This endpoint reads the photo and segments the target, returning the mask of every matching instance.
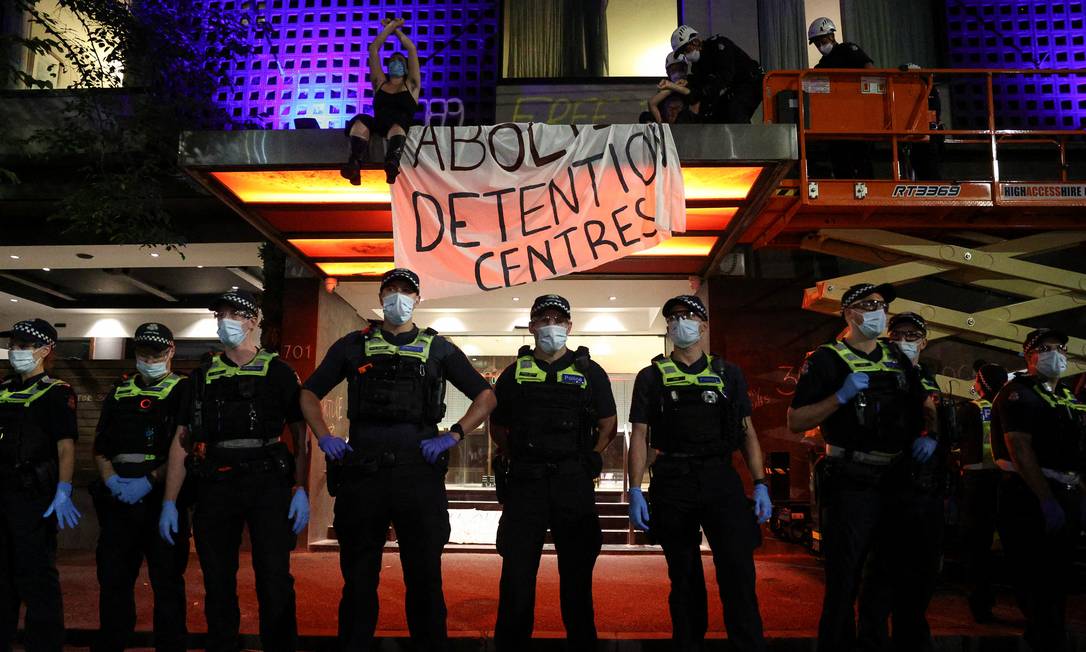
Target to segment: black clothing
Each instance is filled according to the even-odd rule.
[[[120,477],[130,478],[143,476],[166,463],[177,426],[191,423],[192,385],[190,378],[180,377],[164,399],[142,396],[116,398],[116,390],[128,381],[123,379],[113,386],[103,403],[94,441],[94,454],[110,459],[119,454],[141,454],[153,455],[155,459],[140,463],[117,462],[112,465]],[[142,376],[137,375],[134,380],[138,387],[145,389],[155,384],[148,384]]]
[[[559,567],[561,611],[570,650],[594,650],[597,641],[592,594],[592,571],[602,545],[602,533],[596,505],[593,479],[598,473],[587,460],[596,441],[598,420],[616,415],[616,405],[607,374],[598,364],[587,358],[587,351],[569,351],[551,364],[533,357],[536,367],[546,375],[542,382],[516,382],[516,372],[522,358],[533,354],[527,346],[519,352],[518,360],[503,370],[494,387],[498,405],[490,417],[493,424],[509,427],[508,439],[511,464],[507,486],[503,492],[503,508],[496,545],[503,560],[495,641],[498,650],[528,650],[534,625],[536,579],[546,531],[550,528],[555,544]],[[584,389],[575,383],[581,373],[588,383]]]
[[[984,457],[983,453],[985,440],[984,418],[981,407],[972,401],[962,403],[958,408],[957,417],[960,433],[960,437],[958,443],[960,451],[960,461],[963,466],[982,463]],[[991,422],[993,409],[989,407],[985,409],[989,423]]]
[[[874,63],[872,59],[856,44],[849,42],[837,43],[828,55],[823,55],[820,60],[814,67],[830,69],[861,69],[866,67],[868,63]]]
[[[640,370],[635,380],[630,410],[630,422],[651,424],[653,414],[660,403],[663,390],[663,382],[661,374],[654,364]],[[732,399],[736,414],[739,419],[751,416],[752,408],[744,375],[739,367],[730,362],[724,361],[727,382],[724,393]],[[681,371],[692,374],[701,374],[708,366],[707,358],[703,356],[691,365],[672,359]]]
[[[717,35],[704,40],[701,47],[699,60],[693,64],[688,81],[704,98],[701,108],[701,116],[704,122],[721,123],[748,123],[762,100],[762,79],[764,72],[759,64],[733,42],[725,37]]]
[[[0,430],[7,435],[0,439],[0,467],[12,467],[18,462],[44,462],[57,460],[56,443],[63,439],[79,440],[75,412],[75,397],[70,385],[62,382],[52,386],[42,395],[26,406],[21,403],[0,403]],[[51,379],[43,373],[22,381],[19,376],[11,376],[0,382],[0,391],[7,390],[14,392],[33,392],[39,382],[46,383]],[[21,434],[17,437],[13,436],[17,429]]]
[[[1084,442],[1086,435],[1086,410],[1074,410],[1064,407],[1051,407],[1045,399],[1054,401],[1065,395],[1070,397],[1070,391],[1062,383],[1053,391],[1048,390],[1036,376],[1019,376],[1008,382],[998,394],[993,402],[993,411],[991,427],[993,455],[998,460],[1011,460],[1005,439],[1005,433],[1014,431],[1032,434],[1032,445],[1040,467],[1063,472],[1074,472],[1083,473],[1086,469],[1083,458]]]
[[[980,614],[982,618],[987,617],[995,604],[995,595],[992,585],[992,578],[994,574],[992,548],[994,538],[997,528],[997,508],[998,490],[1002,473],[998,469],[964,470],[962,478],[960,513],[962,557],[964,562],[966,579],[969,586],[969,602],[974,615]]]
[[[418,103],[409,90],[392,93],[385,91],[382,86],[375,90],[373,103],[376,131],[379,135],[385,137],[392,126],[398,124],[406,132],[411,126],[414,115],[418,109]]]
[[[98,579],[101,588],[99,608],[100,622],[98,637],[92,649],[96,652],[118,652],[132,645],[129,640],[136,622],[136,610],[133,590],[143,559],[147,560],[148,573],[154,596],[153,625],[155,650],[161,652],[179,652],[187,649],[186,602],[184,574],[189,558],[188,533],[188,510],[184,507],[178,507],[178,531],[174,536],[175,545],[170,545],[160,537],[158,525],[163,494],[162,486],[157,487],[138,503],[130,505],[115,499],[104,485],[98,483],[91,488],[100,529],[96,553]]]

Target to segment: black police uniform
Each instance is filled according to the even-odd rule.
[[[957,419],[961,435],[959,442],[960,460],[962,466],[960,516],[962,555],[967,581],[970,587],[969,601],[975,613],[983,613],[991,610],[995,603],[995,596],[992,586],[992,546],[997,527],[997,497],[1001,474],[994,461],[991,442],[992,404],[988,396],[959,405]]]
[[[743,435],[742,420],[752,414],[745,379],[739,367],[716,356],[701,359],[692,365],[659,356],[636,376],[631,403],[630,422],[649,425],[650,445],[659,452],[651,468],[649,534],[663,547],[671,585],[669,600],[675,650],[699,650],[707,630],[707,598],[700,546],[699,525],[711,548],[728,637],[737,650],[765,650],[763,631],[755,589],[754,549],[761,544],[761,532],[731,458]]]
[[[437,435],[436,425],[443,417],[446,379],[471,400],[490,387],[459,348],[430,329],[389,334],[374,320],[365,330],[353,332],[334,343],[303,387],[321,398],[346,378],[348,382],[349,443],[354,451],[340,464],[329,464],[329,491],[336,495],[334,525],[340,547],[340,564],[345,583],[339,609],[339,644],[346,650],[371,650],[378,613],[378,587],[382,553],[390,523],[395,527],[407,593],[405,608],[412,639],[418,649],[442,650],[447,648],[446,607],[442,590],[441,555],[450,533],[448,506],[444,482],[447,460],[432,466],[422,456],[419,442]]]
[[[64,638],[61,590],[56,565],[56,518],[43,518],[54,497],[58,480],[57,442],[64,439],[78,440],[75,410],[75,396],[67,383],[40,374],[23,381],[17,376],[8,377],[0,385],[0,650],[8,650],[15,636],[20,604],[27,604],[24,643],[27,650],[61,650]]]
[[[495,383],[497,406],[490,416],[492,423],[508,428],[509,463],[496,549],[503,558],[495,642],[499,650],[526,650],[533,632],[536,579],[546,531],[550,528],[556,550],[560,581],[561,610],[570,650],[594,650],[597,638],[592,599],[592,572],[603,541],[595,499],[594,478],[598,477],[603,460],[593,449],[597,441],[598,420],[616,415],[616,407],[608,376],[584,348],[568,352],[552,363],[537,359],[527,345],[519,350],[517,361],[506,368]]]
[[[703,97],[699,113],[701,121],[712,123],[748,123],[762,101],[762,80],[764,73],[760,65],[736,44],[724,36],[716,35],[704,40],[701,47],[699,60],[693,64],[688,80],[692,89]]]
[[[297,643],[294,581],[290,571],[290,553],[297,542],[288,515],[294,481],[293,457],[280,439],[285,425],[301,422],[298,378],[292,368],[271,352],[260,350],[251,361],[240,366],[219,352],[207,358],[192,375],[194,402],[190,429],[194,449],[189,453],[190,475],[195,481],[195,506],[193,532],[204,578],[206,596],[205,613],[208,626],[207,650],[238,650],[239,611],[236,580],[243,526],[249,529],[259,608],[260,636],[264,650],[294,650]]]
[[[1055,476],[1074,474],[1080,479],[1086,471],[1086,405],[1078,401],[1067,387],[1059,383],[1052,391],[1036,376],[1019,376],[1008,382],[993,401],[992,448],[996,461],[1004,471],[998,493],[998,519],[1000,535],[1027,623],[1025,637],[1034,650],[1059,652],[1066,649],[1066,600],[1072,573],[1075,546],[1081,527],[1080,521],[1082,493],[1077,481],[1073,483]],[[1044,470],[1054,498],[1060,502],[1066,516],[1066,524],[1061,531],[1047,535],[1039,500],[1017,472],[1008,471],[1012,462],[1004,437],[1007,432],[1030,433],[1038,464]]]
[[[873,143],[851,140],[826,141],[825,148],[817,147],[813,157],[818,157],[818,150],[828,151],[834,178],[841,179],[870,179],[874,177],[872,158],[874,151]],[[861,69],[874,62],[858,45],[848,42],[836,44],[828,55],[823,55],[820,60],[814,67],[818,69]]]
[[[99,612],[100,624],[95,650],[123,650],[127,645],[136,621],[134,587],[142,561],[146,558],[154,599],[154,633],[156,650],[186,650],[186,603],[184,574],[189,558],[187,510],[183,505],[178,511],[179,525],[174,546],[160,538],[158,526],[164,490],[165,468],[161,477],[144,498],[135,504],[127,504],[117,499],[100,480],[92,484],[91,491],[99,523],[99,536],[96,553],[98,578],[100,586]],[[123,379],[113,387],[103,404],[94,445],[94,453],[109,460],[120,478],[144,478],[166,464],[177,425],[189,423],[192,397],[191,381],[186,377],[172,373],[150,384],[139,374]]]
[[[860,588],[859,581],[869,550],[885,549],[892,544],[912,547],[917,536],[907,530],[897,512],[904,509],[901,500],[909,479],[903,463],[913,440],[923,430],[923,403],[925,396],[912,363],[893,345],[881,341],[871,353],[863,353],[840,340],[817,348],[803,364],[792,403],[793,409],[815,404],[836,393],[851,372],[868,373],[870,386],[829,416],[819,428],[832,454],[819,463],[817,487],[825,562],[826,588],[820,623],[818,649],[827,652],[846,652],[854,648],[856,635],[854,606]]]

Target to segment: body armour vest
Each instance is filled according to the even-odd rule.
[[[878,361],[872,361],[855,353],[842,342],[839,341],[821,346],[832,351],[845,362],[851,373],[866,373],[869,379],[869,386],[840,409],[853,409],[860,429],[855,432],[839,432],[822,424],[823,437],[827,443],[860,452],[896,452],[904,446],[907,432],[906,413],[910,397],[908,380],[898,358],[884,341],[876,342],[882,355]]]
[[[199,423],[197,440],[212,444],[237,439],[262,439],[269,441],[280,439],[285,421],[286,408],[272,392],[267,379],[269,367],[278,354],[260,350],[250,362],[241,366],[228,365],[222,359],[222,353],[215,354],[203,370],[203,386],[194,388],[197,395],[197,411]]]
[[[553,461],[592,450],[596,444],[597,420],[591,406],[591,392],[586,373],[590,358],[588,348],[578,348],[569,366],[549,374],[539,366],[530,347],[526,346],[519,350],[515,369],[516,395],[513,399],[515,406],[509,437],[512,459],[525,460]]]
[[[1077,400],[1069,388],[1061,384],[1050,393],[1035,376],[1017,377],[1014,382],[1025,387],[1021,390],[1012,387],[1012,391],[1031,391],[1041,398],[1047,415],[1037,415],[1036,423],[1049,432],[1032,432],[1032,445],[1040,467],[1062,472],[1086,473],[1086,405]],[[1012,460],[1005,442],[997,437],[992,443],[994,457],[999,460]]]
[[[977,407],[979,413],[982,429],[982,437],[979,448],[981,452],[980,459],[974,463],[986,467],[993,468],[995,467],[993,454],[991,432],[992,408],[992,403],[984,399],[976,399],[971,402]]]
[[[352,361],[352,368],[348,376],[348,417],[354,426],[360,423],[414,423],[430,425],[440,422],[445,412],[444,398],[445,386],[440,367],[431,357],[431,347],[437,332],[429,328],[419,332],[412,342],[398,346],[387,342],[378,324],[372,324],[362,333],[364,340],[363,357]]]
[[[128,463],[137,463],[136,456],[143,455],[143,461],[153,468],[166,462],[176,424],[175,415],[170,413],[166,399],[181,380],[178,374],[170,373],[150,387],[139,387],[135,377],[128,378],[118,385],[111,396],[114,401],[114,420],[107,435],[112,455],[125,455]]]
[[[65,382],[44,376],[32,385],[21,390],[14,390],[10,387],[11,381],[0,385],[0,466],[9,468],[28,462],[37,462],[49,459],[54,455],[55,446],[52,434],[44,431],[39,424],[30,418],[30,406],[56,386],[68,386]]]
[[[695,374],[682,372],[672,359],[660,355],[652,360],[662,377],[662,386],[659,403],[650,424],[650,443],[653,448],[665,453],[699,456],[729,455],[737,446],[741,425],[732,397],[727,395],[727,380],[723,360],[716,356],[707,356],[707,366],[702,372]]]

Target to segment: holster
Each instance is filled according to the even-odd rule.
[[[504,455],[496,455],[493,460],[493,468],[494,474],[496,499],[499,504],[504,504],[505,499],[508,494],[509,484],[510,460]]]

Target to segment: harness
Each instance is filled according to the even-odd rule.
[[[429,328],[418,332],[414,340],[400,346],[386,341],[378,323],[371,323],[361,334],[364,340],[363,356],[353,361],[348,377],[348,417],[354,426],[360,423],[414,423],[430,425],[440,422],[445,412],[445,386],[440,367],[431,357],[431,349],[437,332]]]
[[[20,390],[11,389],[12,379],[0,386],[0,467],[16,467],[27,462],[35,462],[49,458],[50,454],[49,450],[52,440],[37,423],[28,418],[30,406],[44,396],[52,389],[59,386],[68,387],[69,385],[63,381],[43,376],[32,385]]]
[[[270,387],[266,379],[272,362],[278,355],[261,349],[252,360],[244,365],[235,366],[225,363],[221,353],[215,353],[203,369],[203,384],[197,389],[198,397],[193,421],[198,424],[195,441],[208,444],[217,448],[250,449],[274,445],[279,441],[284,423],[285,406],[281,405],[278,398],[271,395]]]
[[[597,422],[591,399],[591,391],[586,373],[591,358],[588,349],[582,346],[576,350],[570,363],[564,368],[549,373],[539,365],[529,346],[519,349],[514,376],[517,388],[516,409],[509,436],[511,456],[514,462],[549,462],[567,458],[592,450],[596,443],[597,433]]]
[[[166,399],[183,378],[178,374],[170,373],[149,387],[140,387],[135,377],[124,379],[113,391],[112,398],[116,403],[116,422],[106,434],[113,454],[110,459],[113,464],[146,464],[152,467],[157,466],[166,461],[175,426],[175,416],[167,411]]]
[[[855,353],[841,340],[820,346],[831,351],[844,362],[852,373],[866,373],[870,379],[868,389],[858,393],[850,402],[861,432],[836,432],[834,428],[828,431],[824,423],[822,427],[823,434],[828,444],[838,446],[846,450],[866,453],[875,452],[890,452],[899,446],[888,440],[894,431],[903,432],[905,428],[903,403],[908,391],[906,372],[888,344],[880,340],[877,345],[881,355],[878,360],[871,360]]]
[[[1086,470],[1086,405],[1078,401],[1068,387],[1059,384],[1050,393],[1036,377],[1020,377],[1013,382],[1027,391],[1033,391],[1044,403],[1046,411],[1051,412],[1052,421],[1038,414],[1036,420],[1038,428],[1045,428],[1044,436],[1034,436],[1033,443],[1038,462],[1047,477],[1063,482],[1063,476],[1070,473],[1079,474]],[[1008,471],[1014,470],[1006,445],[998,441],[992,452],[999,467]],[[1002,391],[1023,391],[1009,383]]]
[[[712,355],[706,356],[706,368],[700,373],[683,372],[672,359],[659,355],[651,361],[661,375],[663,385],[658,406],[650,427],[650,442],[652,447],[666,454],[693,457],[727,456],[736,448],[741,429],[732,398],[727,395],[727,377],[723,359]]]

